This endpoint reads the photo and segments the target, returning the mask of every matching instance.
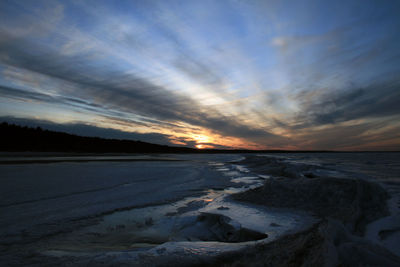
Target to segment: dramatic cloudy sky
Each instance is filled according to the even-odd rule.
[[[225,147],[259,149],[320,149],[353,150],[367,149],[400,150],[400,2],[395,0],[325,1],[240,1],[208,0],[191,1],[153,0],[133,1],[12,1],[0,0],[0,120],[72,132],[84,135],[136,139],[158,143],[205,147]]]

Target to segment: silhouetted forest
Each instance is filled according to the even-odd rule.
[[[58,152],[109,152],[132,153],[191,153],[196,152],[196,149],[181,147],[174,147],[154,144],[138,141],[127,140],[109,139],[94,137],[86,137],[65,133],[46,130],[39,127],[36,128],[24,127],[4,122],[0,124],[1,139],[0,140],[0,151],[23,151]]]

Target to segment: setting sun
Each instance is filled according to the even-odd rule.
[[[197,143],[209,143],[211,142],[211,138],[209,136],[203,135],[194,135],[193,138]]]

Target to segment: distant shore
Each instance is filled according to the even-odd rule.
[[[137,154],[139,155],[129,154],[106,154],[96,153],[89,154],[83,153],[84,154],[74,153],[45,153],[36,152],[32,153],[18,153],[18,155],[13,155],[13,153],[0,153],[0,164],[6,165],[11,164],[38,164],[66,162],[124,162],[147,161],[183,161],[183,159],[177,159],[160,155],[148,154],[150,155]]]

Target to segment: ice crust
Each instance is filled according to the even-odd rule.
[[[215,263],[218,259],[229,262],[231,258],[223,255],[240,255],[244,249],[249,252],[266,247],[273,243],[285,249],[285,237],[294,238],[292,244],[315,235],[325,240],[334,239],[342,235],[342,244],[353,244],[347,250],[341,245],[334,250],[326,250],[336,255],[329,258],[331,262],[343,262],[347,251],[357,250],[367,254],[374,250],[381,251],[370,259],[384,261],[376,255],[386,255],[388,266],[396,261],[386,249],[399,256],[399,248],[398,177],[399,163],[396,157],[388,157],[350,158],[345,155],[262,155],[179,155],[157,156],[164,159],[170,157],[177,161],[161,161],[121,162],[69,162],[46,164],[12,165],[1,165],[3,188],[0,195],[0,226],[4,230],[0,237],[2,249],[0,260],[20,264],[29,264],[36,261],[48,264],[71,265],[114,265],[127,264],[133,266],[153,265],[158,266],[174,265],[178,262],[187,265]],[[286,181],[305,183],[326,178],[332,179],[348,179],[353,178],[379,182],[390,194],[389,206],[390,214],[367,225],[363,236],[353,237],[352,229],[312,216],[315,212],[297,207],[238,202],[232,199],[232,194],[260,191],[264,184]],[[373,159],[377,159],[377,165],[387,167],[371,169],[363,167]],[[267,263],[269,258],[279,252],[272,252],[262,260]],[[386,171],[386,175],[379,175],[378,171]],[[324,246],[333,247],[327,240]],[[300,233],[307,232],[307,237]]]
[[[221,168],[222,164],[209,161],[208,165],[230,178],[226,180],[235,180],[234,185],[241,182],[244,187],[229,187],[224,190],[207,190],[204,195],[197,197],[191,197],[169,204],[148,207],[118,212],[105,216],[100,224],[89,226],[63,238],[61,242],[59,238],[44,253],[48,255],[66,255],[65,251],[93,253],[93,248],[105,258],[115,254],[115,250],[128,249],[129,256],[122,256],[125,252],[119,252],[118,257],[138,257],[143,251],[131,251],[132,249],[143,248],[154,246],[154,248],[145,252],[148,257],[156,257],[160,249],[164,251],[163,255],[174,253],[181,248],[185,248],[185,255],[194,250],[198,256],[207,256],[216,254],[215,247],[217,243],[220,251],[235,251],[253,242],[271,242],[286,233],[293,232],[303,229],[315,222],[313,218],[304,213],[287,212],[269,209],[260,206],[238,203],[229,198],[230,194],[248,190],[248,184],[246,179],[250,179],[255,187],[260,186],[264,179],[256,176],[242,179],[233,177],[230,169],[237,169],[234,165]],[[187,250],[187,241],[191,241],[191,250]],[[106,243],[108,247],[102,248],[103,244]],[[120,246],[111,247],[115,243]]]

